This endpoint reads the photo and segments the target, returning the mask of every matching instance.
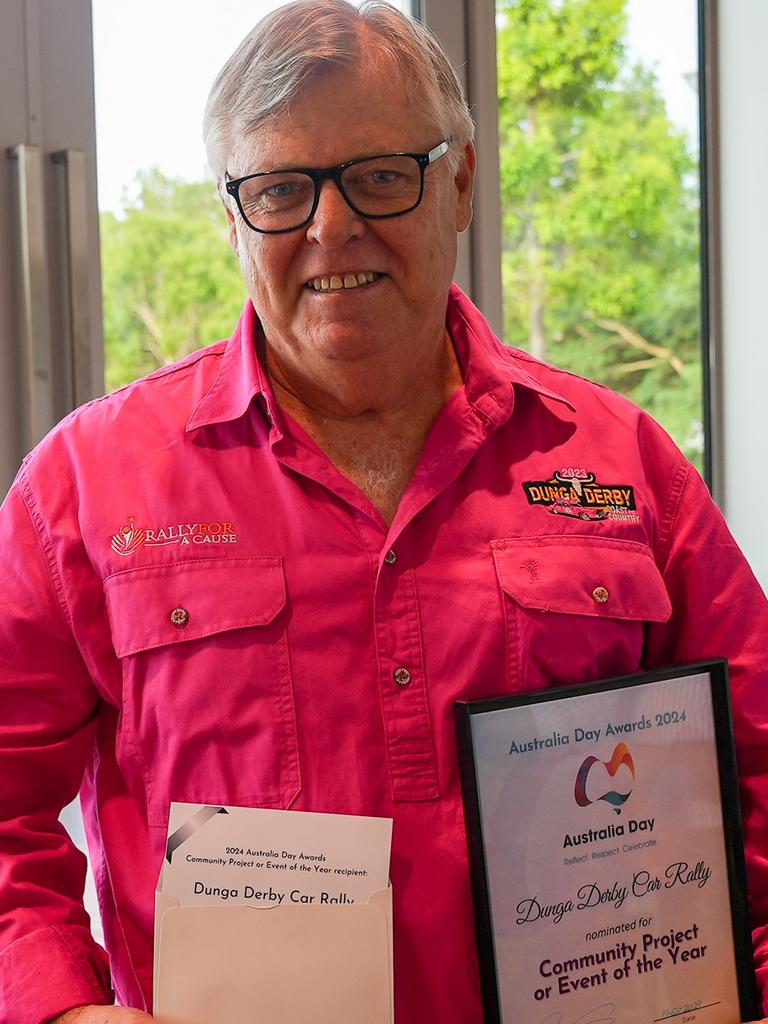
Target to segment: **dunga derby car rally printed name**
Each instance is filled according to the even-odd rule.
[[[599,482],[594,472],[578,467],[565,467],[555,471],[549,479],[525,482],[523,485],[529,504],[543,506],[552,514],[588,521],[596,521],[607,519],[629,522],[639,522],[633,487],[626,484],[612,484]]]
[[[121,556],[129,556],[144,546],[151,547],[171,545],[228,544],[237,542],[237,534],[233,523],[228,521],[191,522],[178,523],[157,528],[144,528],[136,526],[135,517],[131,515],[126,523],[111,538],[111,549]]]

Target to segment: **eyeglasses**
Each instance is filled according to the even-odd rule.
[[[445,140],[427,153],[395,153],[357,159],[324,169],[308,168],[290,168],[254,174],[224,181],[227,192],[234,197],[243,218],[250,228],[260,233],[275,234],[301,229],[311,221],[317,209],[322,183],[327,180],[334,181],[346,202],[356,214],[373,220],[400,216],[413,210],[422,202],[425,170],[449,150],[449,140]]]

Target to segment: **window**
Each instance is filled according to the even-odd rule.
[[[599,381],[633,399],[660,420],[693,462],[703,467],[704,441],[702,401],[697,70],[697,8],[692,0],[496,0],[504,338],[557,365]]]

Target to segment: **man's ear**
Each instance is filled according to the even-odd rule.
[[[228,222],[228,226],[229,240],[235,256],[239,256],[238,245],[238,241],[236,223],[234,215],[227,205],[225,203],[225,211]]]
[[[465,146],[461,161],[455,175],[455,184],[457,196],[456,217],[456,225],[457,231],[462,232],[467,229],[472,219],[472,205],[474,190],[476,163],[476,150],[471,140]]]
[[[224,208],[228,223],[228,227],[229,241],[235,255],[238,256],[238,241],[235,217],[229,206],[228,199],[229,197],[224,188],[223,183],[219,183],[218,187],[218,192]]]

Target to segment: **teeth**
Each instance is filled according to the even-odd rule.
[[[380,275],[373,272],[346,273],[343,278],[337,275],[318,277],[308,282],[308,287],[318,291],[333,291],[347,289],[353,289],[362,285],[374,282]]]

